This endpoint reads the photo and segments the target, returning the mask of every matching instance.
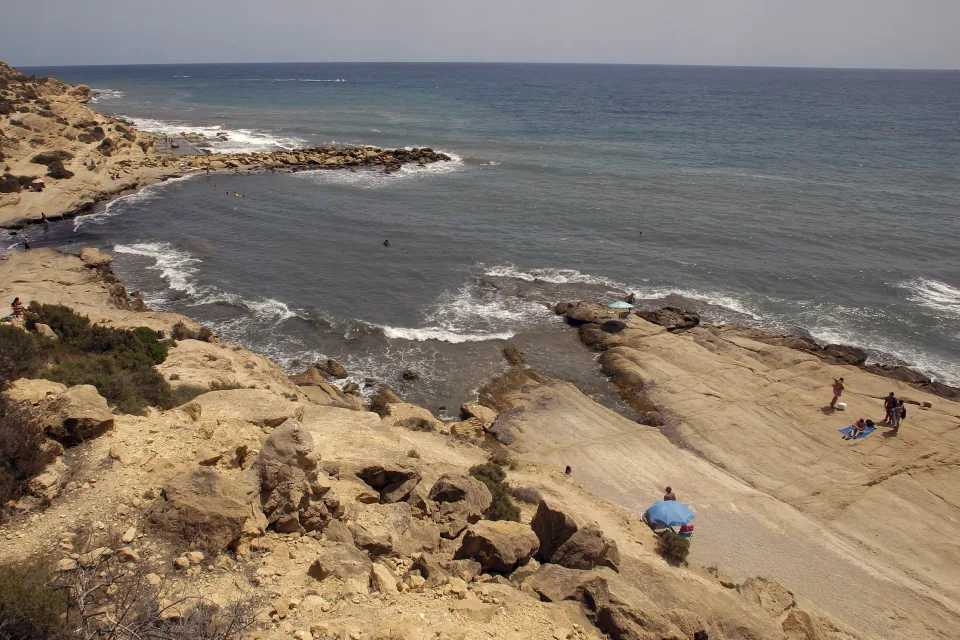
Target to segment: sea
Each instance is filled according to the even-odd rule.
[[[451,162],[386,175],[376,170],[196,176],[167,181],[102,205],[91,214],[30,232],[36,246],[98,246],[114,255],[117,274],[155,309],[180,312],[210,326],[224,339],[269,356],[291,372],[328,357],[342,362],[357,383],[387,382],[407,397],[448,416],[505,366],[500,350],[511,343],[525,351],[529,363],[615,406],[592,355],[550,310],[552,302],[580,299],[611,301],[633,292],[640,308],[671,304],[696,310],[710,323],[739,323],[866,348],[872,361],[911,365],[948,384],[960,384],[960,80],[959,72],[541,64],[309,64],[303,63],[26,68],[26,72],[89,85],[97,94],[90,106],[155,133],[202,133],[211,152],[268,151],[334,143],[392,148],[427,147],[450,154]],[[419,380],[403,380],[403,369],[416,370]]]

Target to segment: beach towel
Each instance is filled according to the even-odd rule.
[[[876,427],[867,427],[861,434],[851,439],[861,439],[866,437],[876,431]],[[850,426],[838,431],[846,436],[850,436],[853,430],[853,425]]]

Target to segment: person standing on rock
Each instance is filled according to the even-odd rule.
[[[890,392],[884,400],[885,416],[884,421],[889,424],[895,427],[897,426],[897,400],[894,392]]]
[[[833,390],[833,398],[829,405],[831,409],[835,408],[836,403],[840,397],[845,388],[844,382],[844,378],[840,377],[839,379],[834,379]]]

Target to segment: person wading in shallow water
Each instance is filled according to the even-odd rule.
[[[840,397],[845,388],[844,382],[844,378],[843,377],[834,380],[833,389],[833,398],[830,404],[830,408],[835,408],[836,403]]]

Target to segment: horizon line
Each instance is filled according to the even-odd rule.
[[[224,65],[277,65],[300,64],[336,64],[359,65],[363,64],[392,65],[414,64],[421,65],[529,65],[580,66],[632,66],[655,67],[747,69],[829,70],[834,71],[917,71],[940,72],[959,72],[960,68],[939,67],[862,67],[783,65],[717,64],[645,63],[621,62],[572,62],[550,61],[501,61],[495,62],[477,61],[301,61],[280,61],[264,62],[242,61],[200,62],[123,63],[73,64],[53,64],[9,65],[16,69],[47,68],[119,67],[203,66]]]

